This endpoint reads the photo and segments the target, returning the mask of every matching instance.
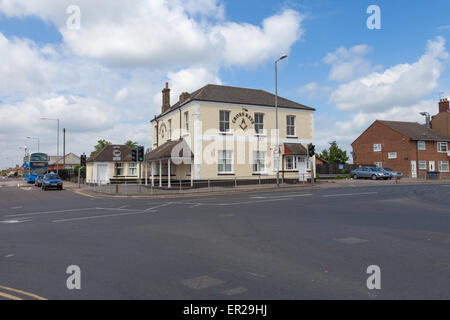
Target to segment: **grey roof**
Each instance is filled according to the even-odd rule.
[[[414,122],[389,121],[376,120],[386,126],[408,137],[412,140],[441,141],[450,141],[450,138],[440,134],[424,125]]]
[[[86,162],[104,162],[117,161],[112,158],[114,158],[113,151],[116,150],[120,150],[120,157],[122,162],[131,162],[132,160],[132,149],[129,147],[125,145],[116,145],[112,144],[106,146],[98,152],[93,156],[88,158]]]
[[[179,160],[182,161],[189,160],[194,157],[193,153],[184,139],[179,139],[181,140],[168,141],[163,144],[155,149],[152,150],[145,155],[145,161],[153,160],[166,159],[171,159],[175,161]]]
[[[264,90],[244,88],[209,84],[189,94],[191,96],[182,102],[179,101],[165,112],[156,117],[158,118],[192,101],[202,101],[217,102],[250,105],[256,105],[274,107],[275,103],[275,95]],[[315,109],[278,96],[278,107],[315,111]]]

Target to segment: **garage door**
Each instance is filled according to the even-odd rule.
[[[108,164],[98,164],[97,167],[97,183],[105,184],[109,182],[108,168]]]

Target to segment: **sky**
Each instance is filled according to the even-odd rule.
[[[425,122],[420,112],[437,113],[439,98],[450,96],[448,43],[450,39],[450,1],[362,0],[287,0],[283,1],[255,0],[115,0],[0,0],[0,168],[21,164],[25,146],[37,152],[37,140],[26,137],[39,137],[41,152],[56,155],[56,121],[45,121],[40,118],[59,118],[61,130],[66,127],[66,152],[90,154],[98,139],[106,139],[117,145],[131,139],[146,147],[151,146],[151,127],[148,121],[161,110],[161,92],[165,82],[169,82],[172,103],[176,102],[180,92],[191,92],[209,83],[260,89],[274,92],[274,61],[285,52],[289,57],[278,64],[278,95],[315,108],[315,142],[318,153],[334,140],[350,153],[352,142],[376,119]],[[367,22],[374,12],[366,13],[370,4],[380,8],[380,29],[369,29]]]

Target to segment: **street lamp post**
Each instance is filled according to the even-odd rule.
[[[279,139],[278,110],[278,98],[277,77],[277,63],[282,60],[288,57],[287,56],[286,53],[279,58],[279,59],[275,61],[275,99],[276,119],[276,165],[277,175],[276,179],[277,183],[277,187],[279,187],[279,168],[280,154]]]
[[[27,139],[37,139],[38,145],[38,152],[40,152],[40,141],[39,136],[35,137],[28,136]]]
[[[60,119],[48,118],[41,118],[41,120],[48,120],[57,121],[57,153],[56,168],[56,172],[58,175],[59,171],[59,137],[59,131]]]

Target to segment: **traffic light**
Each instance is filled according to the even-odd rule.
[[[81,167],[85,167],[86,165],[86,159],[87,161],[86,156],[84,153],[83,155],[81,155],[80,159],[80,163]]]
[[[138,148],[136,147],[137,148],[133,148],[132,151],[132,162],[137,162],[137,158]]]
[[[308,146],[308,156],[311,157],[315,155],[315,147],[311,142]]]
[[[138,161],[140,162],[144,162],[144,147],[142,146],[140,146],[136,149],[138,149]]]

